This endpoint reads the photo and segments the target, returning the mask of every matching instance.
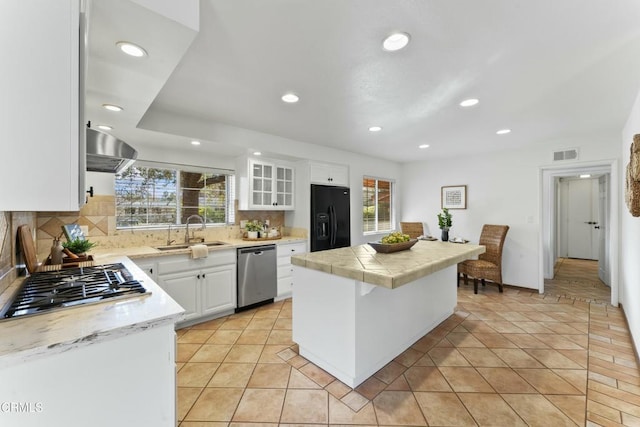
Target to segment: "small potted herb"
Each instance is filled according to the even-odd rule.
[[[246,222],[245,227],[246,232],[247,230],[247,237],[253,239],[258,238],[258,232],[259,232],[263,230],[263,226],[261,222],[257,220],[251,220]]]
[[[96,246],[98,244],[85,239],[75,239],[62,243],[62,247],[77,255],[85,254],[89,250]]]
[[[452,225],[452,216],[449,212],[448,208],[443,208],[441,213],[437,214],[438,220],[438,227],[442,230],[441,239],[444,242],[448,241],[449,238],[448,233]]]

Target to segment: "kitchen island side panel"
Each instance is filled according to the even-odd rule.
[[[293,339],[299,346],[301,355],[333,375],[349,386],[355,387],[379,370],[453,313],[457,302],[456,279],[456,267],[452,266],[416,280],[400,288],[393,289],[377,286],[315,270],[294,266],[293,315]]]
[[[292,340],[299,345],[301,355],[341,380],[353,377],[355,373],[355,335],[356,321],[354,307],[356,298],[353,280],[309,269],[293,266],[292,321]]]
[[[370,293],[359,295],[356,300],[356,371],[355,383],[359,384],[382,368],[454,313],[457,302],[457,287],[456,282],[457,266],[451,266],[394,289],[357,282],[356,286],[365,292],[370,288]]]

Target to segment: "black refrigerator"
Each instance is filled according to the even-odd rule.
[[[350,246],[350,190],[346,187],[342,187],[319,185],[311,184],[311,222],[310,226],[311,234],[311,252]]]

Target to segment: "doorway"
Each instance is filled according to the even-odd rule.
[[[585,175],[581,177],[564,177],[558,178],[557,188],[558,194],[557,225],[557,233],[556,240],[558,248],[558,257],[598,261],[604,255],[599,253],[603,248],[600,244],[601,226],[599,199],[599,178]]]
[[[610,303],[617,307],[618,301],[617,249],[618,245],[618,179],[618,167],[616,159],[599,163],[584,163],[579,165],[544,167],[540,169],[541,225],[540,254],[540,270],[539,293],[545,293],[545,280],[554,278],[554,268],[560,256],[558,241],[559,237],[558,214],[560,207],[558,186],[561,178],[577,177],[582,174],[588,174],[607,177],[598,181],[598,193],[596,205],[598,210],[599,226],[597,237],[593,238],[593,247],[597,249],[599,256],[597,271],[605,277],[605,282],[610,284],[611,290]],[[582,222],[594,222],[590,220]]]

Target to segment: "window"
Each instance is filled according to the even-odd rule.
[[[185,224],[188,217],[195,214],[202,216],[207,224],[226,224],[234,222],[233,197],[234,176],[214,170],[198,169],[191,170],[163,165],[159,167],[137,163],[116,176],[115,182],[116,204],[116,228],[164,226],[168,224]]]
[[[393,209],[393,181],[367,177],[363,177],[363,229],[364,233],[371,232],[380,232],[393,230],[393,218],[394,214]]]

